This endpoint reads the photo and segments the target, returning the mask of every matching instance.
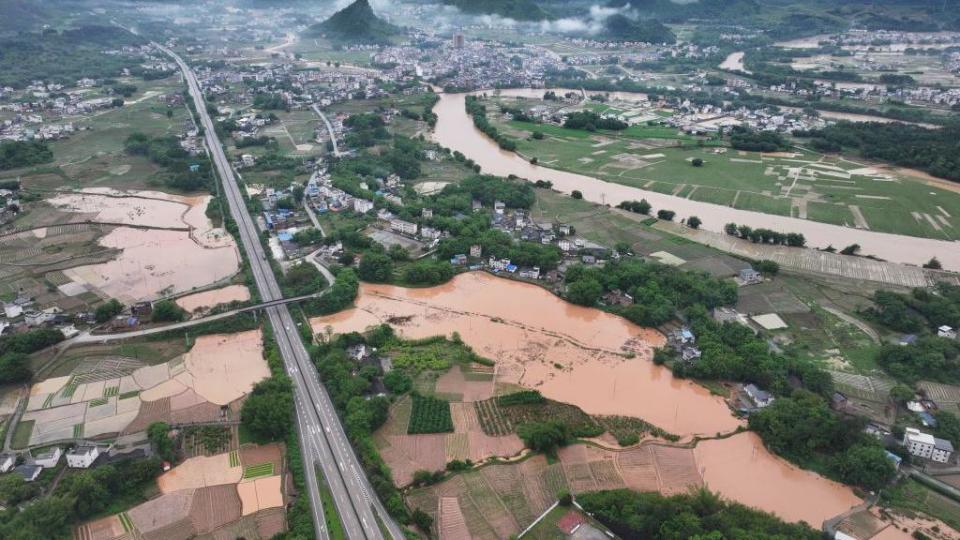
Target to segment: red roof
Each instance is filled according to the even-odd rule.
[[[558,528],[560,528],[563,533],[568,535],[573,533],[578,527],[580,525],[585,522],[584,517],[575,511],[570,511],[561,518],[557,523]]]

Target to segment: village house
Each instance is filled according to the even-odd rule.
[[[744,286],[761,283],[763,282],[763,278],[760,272],[752,268],[741,269],[737,277],[737,282],[739,286]]]
[[[25,482],[33,482],[38,478],[43,469],[42,467],[34,465],[28,465],[24,464],[16,467],[13,472],[15,472],[23,477]]]
[[[418,228],[418,224],[409,222],[396,218],[394,219],[390,220],[390,228],[395,232],[412,236],[417,234]]]
[[[746,394],[757,408],[764,408],[768,406],[776,399],[768,392],[760,389],[755,385],[751,383],[744,386],[744,391]]]
[[[353,208],[355,212],[360,213],[366,213],[374,208],[374,203],[371,201],[357,198],[353,200]]]
[[[466,265],[467,261],[467,256],[464,254],[455,254],[450,260],[450,264],[457,266],[462,266]]]
[[[52,468],[56,466],[60,459],[63,453],[61,448],[57,446],[53,446],[38,453],[33,456],[33,461],[35,465],[45,468]]]
[[[948,463],[954,450],[950,441],[934,437],[933,435],[919,431],[915,428],[907,427],[904,432],[903,444],[910,453],[915,456],[941,463]]]
[[[937,336],[949,339],[957,339],[957,331],[951,327],[947,325],[943,325],[938,328]]]
[[[482,257],[482,246],[478,244],[474,244],[476,245],[471,245],[469,255],[474,258],[478,258]]]
[[[7,454],[0,456],[0,473],[6,473],[11,471],[15,467],[16,463],[16,456]]]
[[[89,468],[100,455],[99,447],[92,445],[78,446],[71,449],[66,453],[67,466],[71,468]]]

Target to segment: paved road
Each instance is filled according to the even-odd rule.
[[[327,537],[314,466],[319,465],[327,481],[347,536],[352,539],[384,539],[374,514],[382,521],[395,540],[402,540],[404,536],[399,527],[389,516],[370,485],[349,442],[325,388],[320,384],[317,373],[302,342],[295,322],[285,305],[266,308],[287,372],[294,383],[297,426],[304,458],[306,478],[318,537]],[[262,246],[257,228],[246,207],[231,166],[225,155],[205,106],[204,97],[196,77],[185,62],[172,51],[158,44],[154,44],[175,60],[182,71],[203,126],[206,143],[221,178],[231,214],[238,226],[240,238],[249,259],[256,284],[264,301],[282,299],[282,294]]]
[[[337,142],[335,134],[331,124],[327,118],[321,110],[317,104],[313,104],[312,108],[316,114],[320,116],[320,117],[325,124],[328,131],[333,148],[334,155],[337,157],[341,156],[341,152],[339,151]]]
[[[87,331],[56,345],[56,347],[61,349],[80,344],[89,343],[101,343],[139,337],[187,328],[230,317],[243,313],[301,301],[318,297],[323,295],[323,293],[314,294],[275,300],[203,317],[184,321],[167,325],[126,332],[103,334],[93,334]]]

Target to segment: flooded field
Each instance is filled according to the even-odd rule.
[[[201,309],[210,308],[222,304],[233,302],[243,302],[250,299],[250,291],[245,285],[230,285],[225,287],[210,290],[184,296],[176,299],[176,304],[185,310],[190,313]]]
[[[497,361],[495,372],[496,383],[538,389],[548,398],[576,405],[592,414],[615,414],[639,417],[680,435],[726,433],[742,425],[720,399],[696,384],[674,378],[669,371],[650,362],[652,348],[664,343],[659,332],[639,327],[603,311],[571,305],[539,287],[479,273],[466,273],[444,285],[425,289],[407,289],[391,286],[363,284],[354,309],[311,320],[314,331],[323,333],[328,325],[335,332],[359,331],[375,324],[390,323],[405,338],[419,338],[456,332],[478,353]],[[754,434],[746,433],[721,440],[700,442],[695,451],[685,458],[691,482],[702,476],[703,483],[724,496],[777,514],[789,520],[804,520],[818,527],[822,521],[860,503],[850,489],[808,471],[801,471],[769,453]],[[605,475],[631,486],[651,482],[652,489],[670,490],[656,464],[666,460],[668,449],[655,460],[616,454],[617,475]],[[432,448],[442,466],[445,444],[437,440],[418,447]],[[634,358],[623,357],[621,347],[634,352]],[[404,454],[414,455],[416,449],[404,447]],[[611,462],[613,454],[597,460]],[[677,467],[664,465],[668,473]],[[412,461],[423,462],[423,455]]]
[[[679,219],[695,215],[703,220],[703,228],[721,233],[724,224],[731,222],[787,232],[801,232],[806,236],[808,246],[819,247],[859,244],[864,252],[889,261],[920,265],[936,255],[946,269],[960,270],[960,250],[955,242],[913,237],[852,228],[809,220],[745,210],[672,196],[625,185],[607,182],[588,176],[534,165],[515,153],[502,150],[473,126],[464,109],[465,94],[443,94],[433,111],[439,115],[433,138],[446,147],[459,151],[482,166],[484,172],[504,176],[513,174],[531,181],[543,179],[551,181],[555,189],[568,193],[574,190],[580,190],[586,200],[613,205],[625,200],[647,199],[655,209],[668,208],[675,211]],[[509,96],[523,92],[510,91]]]
[[[211,196],[182,197],[153,191],[119,192],[112,190],[93,189],[82,192],[61,194],[49,199],[49,203],[61,210],[82,214],[85,219],[119,225],[99,241],[101,246],[121,250],[121,255],[105,263],[74,267],[64,272],[71,280],[85,284],[126,303],[151,299],[208,285],[233,275],[239,269],[240,255],[234,239],[222,229],[214,227],[204,213]]]
[[[640,327],[602,311],[571,305],[538,286],[497,278],[485,273],[466,273],[444,285],[426,289],[407,289],[399,287],[363,284],[356,308],[310,321],[315,331],[322,332],[328,324],[337,332],[349,332],[390,321],[405,338],[416,338],[457,333],[479,354],[497,361],[496,382],[539,389],[546,397],[578,406],[590,414],[636,416],[678,435],[707,434],[730,431],[741,425],[721,400],[693,382],[674,379],[669,371],[650,362],[653,349],[665,343],[660,332]],[[634,356],[629,359],[623,352],[628,351]]]
[[[847,510],[861,502],[847,486],[828,480],[812,472],[803,470],[768,452],[757,435],[749,431],[723,440],[702,441],[696,446],[695,453],[707,487],[728,497],[750,506],[770,511],[789,521],[805,521],[817,529],[824,520]]]

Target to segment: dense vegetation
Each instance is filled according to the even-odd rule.
[[[874,306],[867,310],[867,315],[887,327],[902,332],[920,332],[924,330],[934,332],[941,326],[945,325],[954,328],[960,328],[960,286],[940,282],[933,288],[914,288],[909,294],[905,294],[882,290],[876,291],[873,298]]]
[[[880,160],[907,167],[917,168],[933,175],[960,182],[960,123],[955,122],[940,129],[930,129],[915,125],[897,123],[861,122],[842,121],[819,130],[794,133],[799,136],[812,137],[812,146],[819,151],[829,151],[854,150],[866,158]]]
[[[25,540],[63,538],[70,538],[70,528],[103,512],[114,505],[132,506],[144,500],[144,490],[162,471],[159,459],[153,458],[105,465],[91,469],[68,472],[49,496],[38,499],[20,509],[14,505],[36,495],[37,486],[25,483],[19,474],[8,474],[0,478],[0,498],[12,503],[9,509],[0,513],[0,537],[11,540]]]
[[[627,123],[614,118],[605,118],[592,111],[579,111],[568,114],[564,122],[563,127],[571,129],[581,129],[589,131],[596,131],[597,129],[610,130],[623,130],[629,127]]]
[[[292,384],[289,378],[282,374],[275,374],[270,378],[263,380],[256,384],[244,402],[241,411],[242,424],[255,442],[262,443],[285,440],[291,429],[292,425],[291,419],[294,409]],[[275,343],[271,340],[265,345],[272,349],[276,347]]]
[[[657,20],[645,19],[634,20],[622,14],[614,14],[604,21],[601,37],[615,41],[627,41],[672,44],[676,42],[676,35],[667,27]]]
[[[355,273],[350,269],[342,269],[337,273],[334,283],[327,292],[318,298],[307,301],[301,304],[308,315],[322,315],[337,312],[351,305],[356,297],[359,289],[359,281]]]
[[[876,361],[887,373],[901,381],[912,383],[921,380],[930,380],[953,384],[960,383],[960,342],[950,339],[932,336],[918,338],[913,344],[905,345],[892,344],[883,346],[876,355]]]
[[[495,141],[503,150],[513,151],[517,149],[516,141],[504,135],[501,135],[496,127],[491,124],[487,118],[487,110],[481,99],[475,96],[467,96],[465,99],[465,107],[466,111],[471,117],[476,128]]]
[[[811,392],[801,389],[793,392],[790,396],[778,398],[774,403],[750,415],[749,426],[761,436],[767,446],[780,455],[846,483],[860,486],[872,490],[877,490],[891,480],[896,472],[879,441],[863,432],[864,419],[857,417],[843,417],[832,411],[824,398]]]
[[[449,402],[430,396],[425,396],[414,393],[412,397],[413,403],[407,434],[422,434],[454,432]]]
[[[612,262],[601,268],[579,265],[569,268],[565,275],[569,300],[582,305],[595,305],[605,291],[619,290],[629,294],[635,299],[631,305],[615,307],[611,310],[640,325],[658,326],[674,318],[678,311],[698,304],[710,308],[735,303],[737,296],[736,286],[732,281],[715,278],[703,272],[691,271],[679,271],[675,268],[656,263],[630,259],[617,262]]]
[[[173,136],[160,136],[152,138],[142,133],[137,132],[130,135],[126,140],[124,144],[126,152],[131,155],[137,155],[146,157],[156,164],[165,169],[158,175],[161,182],[168,187],[182,191],[188,191],[209,190],[213,186],[215,181],[209,159],[201,157],[194,157],[180,146],[180,140]]]
[[[747,225],[738,225],[732,222],[726,224],[724,228],[726,233],[732,236],[736,236],[742,239],[749,240],[754,243],[785,245],[792,247],[804,247],[806,243],[805,236],[801,233],[784,233],[764,228],[753,228]]]
[[[693,493],[666,497],[655,492],[641,493],[622,489],[579,494],[577,498],[578,503],[589,513],[621,538],[641,538],[653,540],[694,539],[712,540],[727,539],[799,539],[816,540],[822,537],[821,532],[803,523],[795,524],[786,523],[771,514],[750,508],[738,503],[724,501],[719,495],[702,490]]]
[[[37,141],[26,142],[16,141],[5,141],[0,144],[0,170],[6,170],[30,166],[50,162],[53,158],[53,154],[45,142]]]
[[[141,43],[142,39],[114,26],[88,25],[60,32],[47,30],[42,33],[23,33],[0,40],[0,85],[21,88],[35,80],[39,80],[71,86],[84,77],[98,79],[118,76],[124,68],[136,68],[140,62],[140,57],[102,54],[104,50]]]
[[[63,340],[64,336],[59,329],[41,328],[22,333],[0,337],[0,384],[21,383],[29,381],[33,375],[28,355],[55,344]]]
[[[730,141],[733,148],[745,151],[770,152],[774,152],[788,148],[786,140],[778,133],[770,131],[757,131],[739,126],[735,126],[731,131]]]
[[[281,288],[285,297],[301,296],[319,293],[328,285],[326,280],[318,269],[312,264],[305,262],[288,267],[286,274],[282,278],[281,283]]]
[[[327,20],[309,27],[306,32],[309,36],[324,36],[337,44],[386,44],[398,32],[397,28],[376,16],[369,4],[368,0],[356,0],[348,6],[335,13]]]

